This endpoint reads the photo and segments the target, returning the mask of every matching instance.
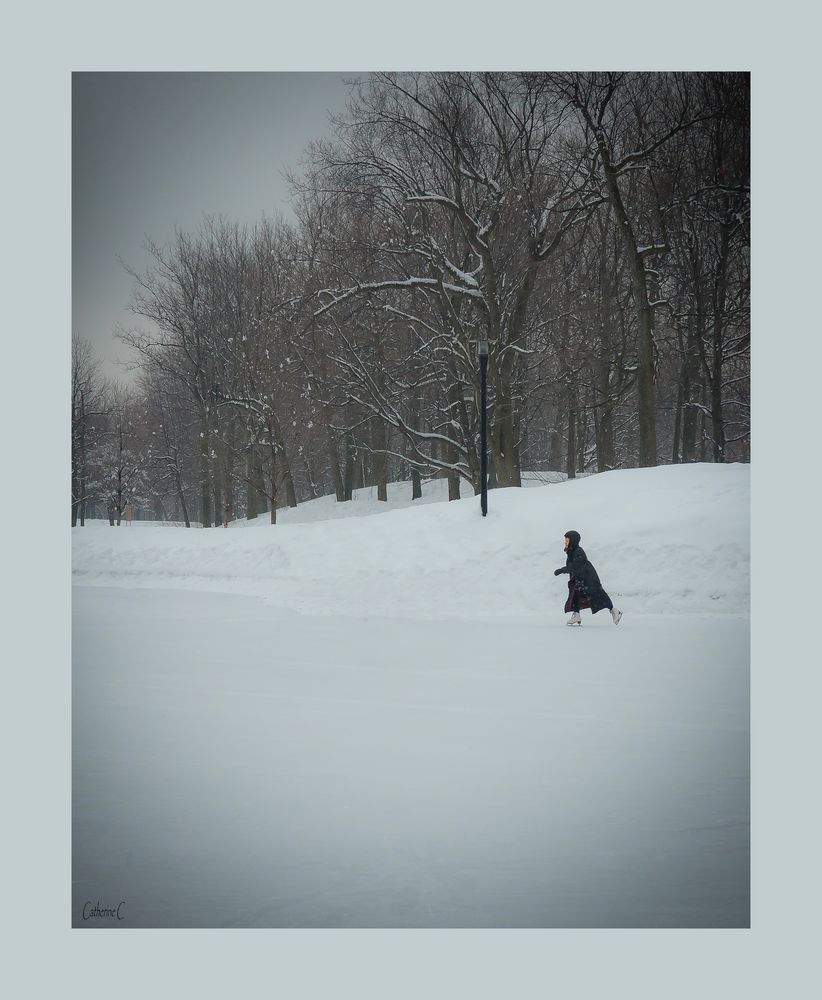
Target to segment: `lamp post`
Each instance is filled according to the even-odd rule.
[[[480,473],[481,495],[481,509],[483,518],[487,515],[487,370],[489,351],[489,343],[487,339],[481,339],[477,341],[480,370],[480,421],[481,425],[480,436],[481,440],[480,449]]]

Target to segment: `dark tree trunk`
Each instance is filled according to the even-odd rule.
[[[637,377],[639,424],[639,467],[657,466],[655,393],[654,380],[654,348],[653,315],[648,288],[648,274],[620,191],[618,175],[612,164],[609,147],[603,131],[597,129],[597,140],[610,203],[614,211],[630,267],[632,292],[637,318],[638,346],[638,364]]]
[[[271,422],[279,455],[279,463],[282,477],[286,492],[286,504],[291,508],[297,508],[296,493],[290,459],[280,421],[276,413],[272,413]]]
[[[270,507],[270,522],[272,525],[276,524],[278,496],[277,481],[277,449],[273,439],[272,429],[274,428],[269,427],[270,455],[270,479],[271,489],[269,497]]]
[[[122,415],[120,413],[120,421],[117,429],[118,455],[117,463],[116,494],[117,526],[121,527],[121,520],[124,507],[123,468],[124,464],[123,453],[123,438]]]
[[[258,514],[257,505],[258,501],[257,496],[257,488],[255,482],[255,476],[254,447],[253,445],[246,448],[245,459],[246,497],[246,515],[247,519],[255,519]]]
[[[80,445],[79,514],[80,526],[84,527],[85,523],[86,509],[87,471],[86,440],[86,419],[85,396],[81,394],[81,422]]]
[[[351,501],[353,496],[354,483],[358,465],[356,447],[353,439],[353,435],[349,432],[346,436],[345,443],[345,470],[343,478],[343,485],[344,501]]]
[[[79,449],[78,434],[75,426],[76,422],[76,415],[74,402],[72,402],[72,460],[71,483],[71,526],[75,527],[77,523],[79,504]]]
[[[200,421],[199,475],[200,481],[200,518],[203,528],[211,527],[211,508],[212,500],[211,496],[210,465],[209,457],[210,431],[206,410],[201,410]]]
[[[598,312],[599,356],[595,363],[595,389],[593,403],[597,472],[603,472],[614,468],[616,463],[616,452],[614,432],[614,409],[616,402],[612,397],[611,377],[614,369],[613,352],[613,319],[616,309],[614,288],[617,278],[610,273],[613,265],[610,259],[607,235],[612,223],[610,208],[601,223],[601,244],[599,262],[599,301]]]
[[[286,493],[286,502],[289,508],[295,508],[298,506],[294,481],[289,462],[284,461],[283,477]],[[281,452],[281,458],[284,458],[284,453]]]
[[[388,477],[387,458],[385,451],[387,444],[386,426],[383,420],[375,417],[372,423],[372,440],[374,475],[376,480],[378,501],[387,503],[387,485]]]
[[[596,437],[597,471],[602,472],[615,468],[614,413],[610,403],[606,403],[599,411],[596,423]]]
[[[701,463],[705,461],[705,451],[706,441],[705,426],[706,392],[703,384],[701,394],[701,405],[697,410],[698,416],[698,422],[697,431],[698,435],[696,453],[697,461]]]
[[[503,374],[497,377],[493,429],[489,435],[493,462],[495,485],[502,487],[521,487],[521,475],[518,463],[517,432],[511,379]]]
[[[460,499],[460,474],[449,472],[448,477],[448,497],[449,501],[458,500]]]
[[[177,494],[186,528],[191,528],[190,519],[182,479],[179,470],[175,470],[175,478]]]
[[[726,460],[725,424],[722,400],[723,386],[723,365],[724,357],[723,332],[727,293],[727,275],[729,232],[729,223],[724,219],[721,225],[719,257],[714,296],[713,339],[713,357],[711,387],[711,410],[713,437],[713,457],[715,462],[722,463]]]
[[[308,487],[311,499],[317,499],[320,495],[319,489],[315,480],[314,472],[309,458],[307,452],[303,452],[303,465],[305,470]]]
[[[265,477],[263,467],[264,456],[260,447],[254,447],[254,482],[256,490],[256,509],[258,514],[262,514],[268,512],[268,496],[265,483]]]
[[[677,395],[675,405],[675,415],[672,446],[672,464],[679,464],[681,461],[682,416],[684,397],[682,378],[680,377],[677,388]]]
[[[229,520],[233,519],[236,508],[234,489],[234,481],[231,468],[227,461],[223,468],[224,506],[227,510]]]
[[[345,491],[345,481],[337,453],[335,447],[329,450],[329,457],[337,502],[345,502],[346,498]]]
[[[367,482],[366,463],[365,452],[359,451],[355,453],[353,469],[352,492],[365,488]]]
[[[637,380],[639,408],[639,467],[653,467],[657,466],[655,391],[654,383],[653,364],[654,359],[652,311],[647,302],[647,290],[643,281],[639,281],[640,287],[638,294],[640,301],[638,312],[638,327],[639,343]],[[645,269],[642,264],[641,271],[644,280]]]
[[[214,480],[212,484],[213,488],[213,516],[214,526],[218,527],[223,521],[222,513],[223,509],[222,496],[222,491],[219,472],[215,469],[214,472]]]
[[[415,466],[411,466],[412,496],[412,500],[422,498],[422,489],[420,472]],[[420,420],[420,399],[417,393],[412,392],[410,402],[410,413],[413,426],[419,426]],[[406,441],[406,448],[408,446]]]
[[[699,377],[700,342],[704,334],[704,314],[701,302],[697,300],[695,314],[689,325],[685,353],[683,360],[681,374],[681,384],[683,403],[681,438],[681,459],[683,463],[693,463],[696,458],[699,409],[698,405],[702,396],[702,387]]]
[[[517,295],[504,343],[507,349],[488,361],[495,391],[494,424],[489,437],[496,485],[503,487],[521,487],[522,483],[519,461],[519,431],[520,423],[517,393],[519,383],[520,355],[516,348],[524,344],[526,315],[542,258],[533,255],[528,262]],[[489,336],[491,343],[500,347],[503,343],[501,323],[494,305]],[[491,298],[495,298],[495,288],[488,288]]]
[[[569,479],[575,478],[576,474],[576,463],[577,451],[576,442],[577,420],[576,392],[573,386],[569,386],[568,392],[567,439],[566,472]]]
[[[550,471],[560,472],[563,463],[562,454],[562,436],[559,430],[554,427],[549,434],[549,443],[548,466]],[[560,415],[555,413],[551,420],[557,420]]]

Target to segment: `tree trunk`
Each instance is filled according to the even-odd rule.
[[[294,481],[291,469],[290,463],[287,458],[284,448],[280,448],[280,452],[283,480],[286,492],[286,503],[289,508],[295,508],[298,506]]]
[[[366,470],[366,459],[364,451],[356,451],[353,470],[352,491],[361,490],[365,488],[368,482]]]
[[[494,427],[489,436],[497,485],[504,487],[522,487],[519,454],[519,435],[520,423],[517,394],[520,365],[520,355],[517,348],[523,344],[528,306],[535,284],[542,258],[531,256],[525,270],[507,331],[507,337],[503,342],[501,325],[495,309],[489,339],[498,346],[498,351],[505,343],[505,349],[496,355],[494,366],[489,365],[495,384]],[[489,288],[489,292],[493,297],[495,290]]]
[[[175,478],[177,493],[181,508],[182,513],[186,528],[190,528],[191,524],[181,476],[179,470],[175,470]]]
[[[213,517],[214,527],[218,527],[223,522],[222,511],[222,495],[221,478],[219,472],[214,468],[214,480],[212,484],[213,490]]]
[[[86,433],[86,419],[85,396],[81,393],[81,423],[80,446],[80,473],[79,512],[80,526],[84,527],[85,523],[86,503],[87,468],[86,445],[85,435]]]
[[[346,436],[345,441],[345,470],[343,480],[344,494],[343,501],[351,501],[353,497],[354,484],[358,466],[356,448],[352,435],[349,431]]]
[[[610,203],[613,207],[630,266],[632,293],[637,315],[638,345],[638,368],[637,373],[639,432],[639,467],[652,467],[657,465],[654,372],[654,350],[653,313],[648,292],[648,277],[643,257],[641,253],[623,201],[618,181],[618,176],[612,165],[608,143],[602,130],[597,129],[597,140]]]
[[[681,380],[683,400],[683,407],[681,441],[681,455],[683,463],[693,463],[696,459],[699,408],[695,404],[699,403],[703,393],[699,377],[699,345],[704,333],[704,313],[701,302],[697,300],[695,313],[689,324],[685,355],[682,366]]]
[[[611,274],[613,264],[609,252],[608,233],[612,226],[610,206],[600,226],[601,240],[599,262],[599,292],[597,326],[599,338],[599,356],[594,365],[595,375],[594,414],[597,472],[603,472],[614,468],[616,464],[616,451],[614,429],[614,410],[617,401],[612,397],[611,377],[614,371],[613,350],[613,337],[614,316],[617,309],[614,289],[617,278]]]
[[[548,456],[548,470],[557,472],[560,471],[562,466],[562,435],[555,425],[549,433]],[[557,408],[552,407],[551,423],[553,423],[559,420],[560,415],[557,411]]]
[[[682,379],[680,375],[677,390],[677,396],[675,406],[675,418],[673,434],[672,451],[672,464],[678,464],[681,462],[682,418],[684,398]]]
[[[494,468],[496,485],[500,487],[521,487],[521,476],[518,464],[516,424],[511,379],[504,374],[497,377],[493,429],[489,435]]]
[[[705,426],[705,414],[706,392],[704,383],[701,390],[701,405],[698,409],[698,437],[696,453],[697,461],[701,463],[705,461],[705,447],[706,443]]]
[[[256,509],[258,514],[262,514],[268,512],[268,496],[265,483],[265,477],[263,467],[263,457],[262,450],[257,446],[254,447],[254,474],[253,478],[256,492]]]
[[[422,492],[421,477],[418,469],[414,466],[410,466],[411,470],[410,474],[412,483],[412,500],[419,499],[422,497]],[[420,399],[417,392],[412,392],[410,402],[410,409],[411,419],[414,426],[419,426],[420,416]]]
[[[234,481],[229,464],[227,459],[223,467],[224,506],[228,511],[229,521],[233,518],[236,506],[234,491]]]
[[[282,477],[286,492],[286,503],[289,508],[297,508],[297,502],[296,493],[290,459],[286,445],[285,438],[279,418],[276,413],[272,413],[271,420],[275,440],[279,454],[279,463]]]
[[[568,395],[568,429],[567,444],[566,471],[568,479],[574,479],[576,475],[576,456],[577,452],[576,445],[577,416],[576,409],[576,394],[574,388],[570,385]]]
[[[602,472],[612,470],[615,466],[614,414],[612,405],[608,401],[599,411],[596,426],[596,437],[597,471]]]
[[[586,431],[587,431],[585,407],[578,407],[577,418],[577,472],[585,472],[586,456],[585,458],[587,439]]]
[[[257,488],[255,482],[254,446],[251,445],[246,448],[245,459],[246,497],[246,516],[247,520],[256,519],[258,514],[257,507]]]
[[[726,305],[727,289],[727,274],[729,231],[729,225],[724,218],[721,224],[719,261],[715,284],[713,328],[713,357],[711,387],[711,410],[713,437],[713,457],[715,462],[722,463],[726,460],[725,424],[722,400],[724,347],[723,342],[723,323]]]
[[[207,415],[203,407],[200,414],[200,447],[199,454],[200,518],[203,528],[211,527],[211,491],[209,455],[210,433]]]
[[[345,502],[346,498],[345,491],[345,482],[343,474],[336,449],[332,447],[329,451],[329,458],[337,502]]]
[[[638,311],[638,327],[639,343],[637,380],[639,409],[639,467],[653,467],[657,466],[655,392],[653,366],[654,359],[652,310],[647,302],[647,291],[644,280],[645,270],[642,264],[641,269],[640,289],[637,295],[640,300]]]
[[[457,473],[449,472],[448,477],[448,500],[451,501],[460,499],[460,475]]]
[[[310,499],[317,499],[320,495],[319,489],[315,480],[314,472],[307,452],[304,452],[302,458],[310,495]]]
[[[121,527],[121,520],[124,509],[123,472],[123,439],[122,412],[118,428],[118,454],[116,495],[117,501],[117,526]]]
[[[71,487],[71,526],[75,527],[77,523],[78,512],[79,508],[79,448],[78,435],[76,425],[77,421],[74,398],[72,400],[72,441],[71,445],[72,453]]]
[[[387,502],[387,457],[385,453],[387,442],[386,427],[383,420],[378,417],[372,420],[372,441],[374,472],[377,488],[377,497],[379,502]]]
[[[272,525],[276,524],[277,508],[278,499],[277,494],[277,463],[276,459],[277,451],[271,432],[274,428],[269,428],[270,438],[270,475],[271,489],[269,497],[270,503],[270,522]]]

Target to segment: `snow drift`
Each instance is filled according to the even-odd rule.
[[[278,607],[312,615],[379,616],[423,618],[532,618],[562,612],[567,578],[554,578],[553,570],[564,563],[562,536],[569,529],[580,531],[584,548],[615,603],[629,612],[747,614],[749,598],[749,466],[704,464],[618,471],[527,489],[493,490],[489,497],[489,517],[481,518],[478,499],[400,506],[402,491],[395,486],[389,510],[375,500],[340,505],[327,498],[278,515],[276,527],[259,518],[254,530],[189,530],[147,525],[73,530],[73,572],[75,584],[204,590],[260,596]]]

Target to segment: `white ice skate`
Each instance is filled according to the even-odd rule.
[[[611,608],[611,613],[614,624],[619,624],[623,613],[615,608]]]
[[[581,615],[577,612],[573,612],[568,620],[567,619],[566,625],[573,626],[581,626]]]

